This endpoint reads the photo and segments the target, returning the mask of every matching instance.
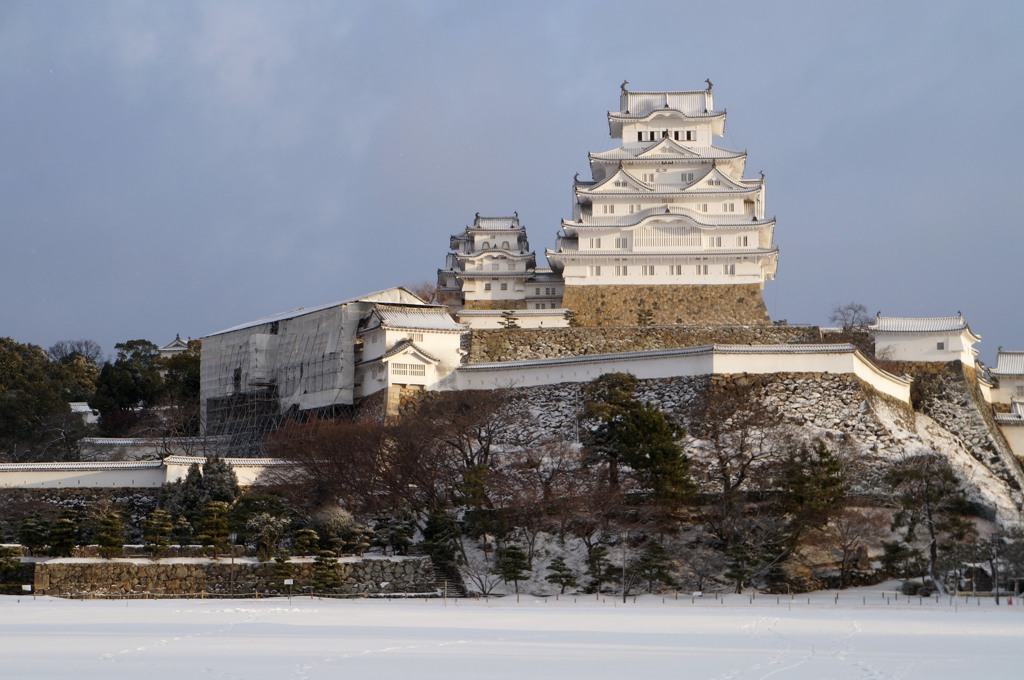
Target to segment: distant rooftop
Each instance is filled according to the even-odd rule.
[[[997,365],[989,371],[994,375],[1013,376],[1024,376],[1024,351],[1005,351],[1000,349],[997,355]]]
[[[879,313],[876,318],[876,322],[869,327],[872,331],[881,332],[909,332],[913,333],[930,332],[947,332],[968,329],[968,325],[961,313],[956,316],[932,317],[903,317],[883,316]]]

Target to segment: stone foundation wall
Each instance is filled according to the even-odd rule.
[[[150,594],[156,595],[243,594],[275,594],[289,591],[282,583],[283,578],[294,578],[293,592],[301,593],[306,587],[313,586],[315,591],[340,594],[419,593],[432,592],[436,589],[432,563],[428,557],[400,557],[396,558],[364,558],[356,560],[343,559],[331,566],[339,581],[338,587],[326,589],[314,586],[313,561],[290,562],[291,576],[283,576],[277,563],[238,559],[233,566],[228,559],[210,560],[66,560],[58,559],[36,563],[33,588],[37,594],[63,597],[76,596],[94,596],[103,597]]]
[[[903,365],[910,374],[914,376],[917,389],[915,396],[920,410],[951,432],[974,458],[985,465],[997,476],[1017,491],[1024,487],[1024,471],[1019,460],[1013,454],[994,421],[991,411],[981,395],[974,370],[957,362],[946,364],[928,363]]]
[[[678,377],[639,381],[636,398],[655,406],[675,423],[690,432],[699,431],[708,393],[712,390],[750,389],[754,399],[767,408],[779,410],[779,425],[794,425],[851,438],[867,450],[892,454],[902,447],[877,415],[876,410],[897,408],[854,376],[831,374],[775,374],[771,375],[729,375]],[[556,438],[568,442],[577,441],[580,416],[583,408],[583,384],[563,383],[555,385],[513,389],[507,392],[507,414],[517,422],[517,435],[530,439]],[[899,413],[894,417],[907,427],[912,428],[910,413]]]
[[[478,363],[566,357],[596,354],[676,348],[715,344],[762,344],[817,343],[822,341],[819,329],[815,327],[764,324],[747,326],[653,326],[620,328],[476,329],[467,334],[468,346],[467,363]]]
[[[464,302],[463,309],[468,310],[479,310],[483,311],[504,310],[514,309],[519,310],[524,310],[527,308],[525,299],[518,300],[467,300]]]
[[[638,325],[638,310],[645,309],[650,310],[655,325],[682,325],[705,324],[736,325],[769,324],[770,320],[759,284],[738,284],[734,285],[660,285],[566,286],[562,302],[564,308],[573,310],[580,325],[589,327]]]

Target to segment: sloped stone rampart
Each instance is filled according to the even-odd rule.
[[[985,465],[997,476],[1019,492],[1024,486],[1024,472],[1020,462],[1013,454],[995,423],[990,410],[977,389],[977,378],[972,368],[964,367],[959,361],[946,364],[925,364],[904,366],[918,384],[918,403],[920,410],[951,432],[974,458]]]
[[[774,374],[679,377],[639,381],[636,398],[660,408],[676,424],[691,432],[699,430],[706,400],[712,387],[721,390],[751,388],[754,397],[767,408],[778,409],[781,416],[779,423],[813,428],[849,436],[868,450],[893,452],[901,446],[876,414],[875,409],[882,398],[854,376],[831,374]],[[517,420],[523,434],[538,439],[546,437],[572,442],[579,438],[578,420],[583,408],[583,384],[563,383],[554,385],[515,389],[509,392],[508,407],[509,415]],[[911,426],[909,414],[905,414],[908,430]]]
[[[215,561],[209,560],[54,560],[36,563],[33,588],[37,594],[63,597],[76,596],[119,596],[149,593],[154,595],[245,594],[282,592],[281,576],[275,563],[236,560],[234,565],[224,558]],[[431,592],[435,589],[432,563],[428,557],[366,558],[355,561],[339,561],[333,570],[340,580],[339,586],[328,591],[340,594],[365,594],[415,592]],[[313,583],[313,563],[309,561],[291,563],[294,592],[302,592],[302,588]]]
[[[748,326],[661,326],[605,328],[475,329],[469,335],[467,363],[479,363],[567,357],[597,354],[689,347],[713,344],[756,344],[817,343],[823,341],[818,327],[777,325],[769,324]]]
[[[575,312],[577,321],[583,326],[627,326],[637,324],[639,309],[649,310],[654,324],[711,324],[734,325],[769,324],[770,320],[759,284],[738,284],[734,285],[622,285],[566,286],[563,296],[562,306]]]

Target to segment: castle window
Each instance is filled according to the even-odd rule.
[[[628,265],[615,265],[615,276],[628,276]]]
[[[675,141],[679,141],[680,139],[680,133],[677,129],[675,132],[674,130],[674,139]]]
[[[727,213],[734,213],[736,210],[735,203],[733,202],[723,203],[723,211]]]
[[[687,130],[686,133],[686,140],[690,141],[694,141],[695,139],[695,132],[691,130]]]
[[[937,350],[945,350],[945,342],[938,342],[936,346]]]
[[[746,247],[749,245],[748,240],[748,236],[745,235],[741,236],[736,236],[736,245],[742,247]]]
[[[484,241],[482,245],[482,249],[489,249],[490,247],[490,246],[489,242]]]
[[[704,264],[697,264],[696,267],[696,273],[698,276],[707,275],[708,273],[708,265]]]
[[[423,333],[409,333],[408,335],[409,339],[415,342],[421,342],[425,339]]]
[[[655,274],[655,267],[652,265],[643,265],[642,268],[642,274],[650,276]]]
[[[540,290],[542,290],[538,287],[539,288],[535,288],[535,295],[540,295]]]
[[[601,237],[595,238],[589,238],[589,247],[592,249],[601,249]]]
[[[684,182],[692,182],[694,178],[694,173],[690,172],[685,172],[681,174],[681,180]]]
[[[615,204],[606,204],[602,206],[604,214],[615,214]]]
[[[617,237],[615,240],[615,249],[626,249],[628,245],[627,237]]]
[[[669,273],[672,275],[682,275],[682,265],[669,265]]]
[[[492,262],[489,268],[493,271],[498,271],[500,267],[500,263],[498,262]]]
[[[485,283],[484,286],[484,290],[486,291],[490,291],[491,289],[491,284],[489,283]]]
[[[705,182],[709,186],[720,186],[721,184],[721,180],[717,179],[710,179]]]
[[[722,236],[714,236],[709,238],[708,246],[712,247],[722,247]]]
[[[508,241],[503,241],[502,244],[502,248],[507,250],[510,246]]]
[[[601,276],[601,266],[588,266],[588,276]]]
[[[707,203],[703,203],[701,204],[697,204],[697,207],[698,211],[706,213],[708,212],[708,205]]]
[[[637,136],[637,141],[643,141],[643,133],[642,131],[638,131]]]
[[[626,181],[622,180],[617,180],[613,183],[615,187],[625,187],[629,184]]]
[[[1018,384],[1016,387],[1016,396],[1020,397],[1024,397],[1024,384]]]
[[[724,264],[723,267],[723,274],[728,275],[735,275],[735,264]]]
[[[514,262],[508,262],[507,264],[507,268],[509,271],[513,271],[517,268]]]
[[[506,283],[501,283],[500,285],[500,289],[503,291],[507,291],[508,287],[508,284]]]

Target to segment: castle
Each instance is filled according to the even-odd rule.
[[[998,365],[990,371],[975,361],[978,340],[961,315],[920,320],[879,315],[870,329],[877,360],[829,329],[771,322],[761,295],[765,281],[775,278],[779,253],[773,242],[775,222],[765,211],[766,177],[745,178],[747,154],[714,146],[724,132],[726,111],[716,109],[710,80],[703,91],[632,92],[622,83],[618,110],[607,113],[609,132],[621,145],[588,155],[592,179],[572,181],[572,209],[562,222],[554,247],[544,250],[549,267],[539,267],[520,216],[476,216],[462,231],[451,236],[445,266],[437,271],[437,302],[428,302],[400,287],[347,300],[277,314],[229,328],[202,338],[201,393],[204,437],[219,452],[237,456],[257,453],[262,436],[290,415],[360,409],[383,416],[395,414],[421,391],[530,389],[586,382],[608,372],[629,372],[644,380],[694,379],[721,376],[840,376],[909,409],[912,401],[908,362],[938,366],[959,363],[969,375],[970,406],[990,449],[1003,458],[1024,455],[1024,353],[1000,351]],[[1009,460],[1005,478],[1024,482],[1019,463]]]
[[[763,324],[769,320],[761,293],[765,282],[775,277],[779,252],[773,243],[775,219],[765,217],[765,177],[745,180],[746,153],[716,147],[713,140],[724,135],[726,111],[716,110],[710,81],[706,90],[673,92],[631,92],[622,84],[619,111],[608,112],[609,133],[622,144],[614,149],[588,154],[592,180],[574,179],[571,215],[562,221],[555,248],[544,252],[551,269],[539,269],[518,217],[477,217],[462,233],[452,236],[446,267],[438,272],[439,299],[472,329],[494,327],[501,311],[513,310],[520,327],[551,327],[565,324],[565,312],[582,326],[635,326],[638,313],[650,324]]]

